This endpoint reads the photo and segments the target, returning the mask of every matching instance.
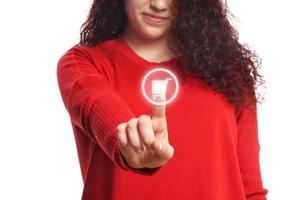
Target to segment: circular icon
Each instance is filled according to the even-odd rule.
[[[143,79],[142,84],[142,90],[143,94],[147,101],[148,101],[153,104],[158,105],[165,105],[169,103],[174,100],[178,93],[179,86],[178,81],[175,75],[170,70],[163,68],[155,68],[147,73]]]

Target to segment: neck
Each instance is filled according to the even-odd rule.
[[[153,62],[159,62],[173,58],[175,56],[168,47],[167,43],[168,39],[168,37],[166,36],[155,39],[150,39],[139,37],[133,34],[132,34],[128,31],[127,30],[124,34],[124,39],[127,43],[138,55],[147,60]]]

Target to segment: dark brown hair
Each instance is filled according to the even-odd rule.
[[[263,96],[258,91],[259,86],[264,86],[263,76],[259,74],[258,70],[261,63],[260,57],[245,44],[240,44],[238,33],[229,21],[229,17],[235,17],[229,11],[226,0],[224,2],[220,0],[174,0],[172,6],[172,13],[176,13],[175,18],[172,22],[172,27],[170,33],[169,42],[171,50],[176,54],[182,56],[188,67],[190,73],[203,80],[214,90],[223,93],[233,105],[240,107],[255,103],[261,103]],[[127,18],[122,0],[95,0],[92,5],[86,21],[81,27],[80,40],[80,44],[86,46],[92,46],[107,40],[119,38],[124,33],[127,22]]]

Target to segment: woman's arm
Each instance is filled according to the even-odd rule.
[[[94,65],[89,52],[82,46],[76,45],[70,49],[59,59],[57,67],[57,78],[62,99],[72,121],[86,133],[88,137],[97,143],[111,160],[119,167],[123,169],[146,175],[153,175],[159,168],[148,169],[148,168],[139,169],[131,168],[126,162],[120,152],[119,145],[116,134],[116,128],[118,124],[126,122],[135,117],[126,104],[114,90],[111,84],[109,83],[106,71],[102,68]]]
[[[248,108],[242,108],[238,113],[237,119],[238,127],[238,154],[241,173],[243,181],[246,198],[248,200],[266,200],[266,194],[269,192],[263,187],[260,169],[260,165],[259,156],[260,146],[258,138],[257,113],[257,105],[253,105]]]

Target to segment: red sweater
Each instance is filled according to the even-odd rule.
[[[258,139],[257,113],[256,105],[251,108],[236,110],[227,100],[223,94],[215,93],[202,81],[185,73],[183,65],[175,65],[182,61],[179,57],[158,63],[148,61],[137,55],[128,45],[123,38],[115,40],[106,41],[93,47],[85,47],[78,44],[69,49],[60,59],[58,63],[57,74],[58,82],[63,102],[69,114],[76,142],[84,186],[82,200],[183,200],[194,200],[198,199],[209,200],[265,200],[268,190],[263,188],[260,171],[259,156],[260,145]],[[158,66],[167,68],[176,74],[180,84],[179,92],[175,100],[166,106],[166,114],[168,126],[169,142],[174,148],[174,156],[164,165],[155,169],[135,169],[128,166],[120,153],[116,133],[116,126],[142,114],[151,114],[151,105],[144,98],[140,88],[142,79],[147,72]]]

